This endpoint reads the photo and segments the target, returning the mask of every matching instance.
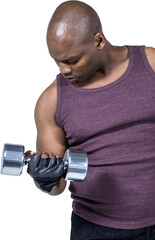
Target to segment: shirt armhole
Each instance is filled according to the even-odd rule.
[[[155,77],[155,73],[150,64],[146,56],[145,51],[145,46],[141,46],[140,49],[140,53],[144,64],[149,73],[151,74],[154,79]]]

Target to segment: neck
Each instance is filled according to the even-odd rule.
[[[99,70],[105,75],[107,75],[111,73],[117,66],[127,60],[129,56],[127,47],[126,46],[120,47],[111,45],[108,41],[107,41],[103,50],[100,56],[101,60],[101,66]]]

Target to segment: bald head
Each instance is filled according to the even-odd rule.
[[[71,41],[82,41],[80,42],[87,41],[93,39],[95,34],[98,32],[102,32],[102,28],[100,20],[97,14],[94,9],[85,3],[84,3],[80,1],[66,1],[59,5],[55,11],[51,19],[48,27],[47,36],[47,43],[49,40],[58,41],[63,41],[67,39]]]

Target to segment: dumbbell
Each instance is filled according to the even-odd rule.
[[[24,152],[25,152],[24,147],[23,145],[18,145],[5,143],[3,149],[2,155],[1,170],[1,174],[8,175],[12,175],[17,176],[21,175],[23,168],[23,166],[27,164],[31,161],[31,157],[27,157]],[[65,153],[63,161],[64,161],[64,172],[68,172],[66,174],[65,180],[76,181],[83,181],[85,178],[87,173],[88,165],[88,158],[86,153],[81,151],[75,151],[68,149],[67,149]]]

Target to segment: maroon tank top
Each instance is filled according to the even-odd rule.
[[[76,214],[89,221],[97,224],[109,227],[125,229],[133,229],[145,227],[155,224],[155,73],[150,66],[144,51],[144,46],[128,46],[129,52],[129,64],[127,70],[121,77],[111,84],[102,87],[91,89],[87,89],[76,87],[73,83],[68,81],[60,73],[57,77],[58,94],[56,118],[58,124],[64,129],[69,149],[82,150],[88,153],[89,164],[87,176],[83,182],[71,182],[69,188],[73,202],[73,210]]]

